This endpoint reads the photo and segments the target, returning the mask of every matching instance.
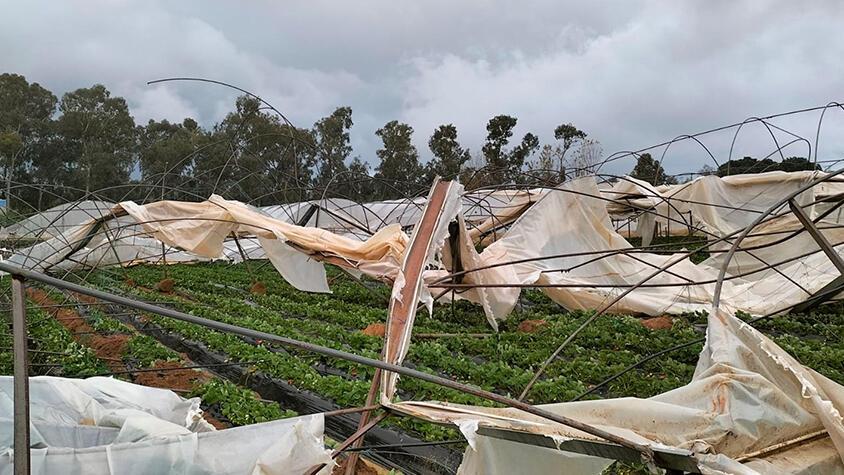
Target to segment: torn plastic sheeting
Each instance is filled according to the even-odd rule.
[[[311,466],[325,462],[332,466],[330,454],[323,446],[323,416],[319,414],[217,431],[202,419],[198,397],[186,400],[170,391],[146,387],[108,378],[97,377],[80,380],[52,377],[30,377],[31,457],[32,473],[74,473],[89,474],[110,473],[243,473],[264,474],[301,473]],[[5,449],[0,456],[0,473],[12,473],[12,377],[0,377],[0,441]]]
[[[703,473],[834,473],[844,471],[843,425],[840,411],[844,406],[844,387],[804,367],[764,335],[732,316],[719,311],[708,318],[707,341],[692,380],[688,385],[648,399],[626,398],[541,405],[546,410],[572,417],[638,442],[662,445],[693,452]],[[450,423],[463,427],[476,422],[479,426],[529,432],[555,437],[595,440],[594,437],[510,408],[498,409],[439,403],[403,402],[391,405],[392,409],[439,423]],[[502,473],[509,468],[515,473],[537,464],[566,461],[552,451],[536,455],[546,459],[520,458],[499,461]],[[809,443],[788,445],[780,451],[766,455],[765,449],[825,430],[830,436]],[[469,468],[477,460],[495,456],[482,453],[484,445],[478,443],[479,453],[468,452],[463,464]],[[764,454],[740,463],[742,456],[760,451]],[[511,442],[501,441],[492,446],[500,448]]]
[[[790,172],[774,171],[765,173],[720,177],[713,175],[699,177],[685,184],[654,186],[641,180],[626,176],[619,180],[605,195],[616,202],[608,205],[610,213],[625,211],[622,203],[627,202],[635,209],[647,209],[649,215],[665,229],[671,228],[674,233],[687,234],[690,226],[693,234],[698,234],[697,228],[716,237],[726,236],[749,225],[761,212],[778,203],[783,197],[804,185],[827,174],[816,171]],[[820,199],[826,199],[844,191],[844,183],[830,182],[816,186],[797,196],[794,200],[801,205],[806,205]],[[643,231],[640,235],[645,238],[648,233]],[[691,223],[686,222],[691,215]]]
[[[134,222],[131,217],[125,216],[115,220],[105,221],[98,232],[93,235],[88,243],[79,249],[88,235],[97,225],[96,220],[92,219],[67,231],[62,234],[18,251],[11,255],[6,262],[31,270],[43,271],[54,267],[65,270],[72,270],[82,267],[96,268],[117,265],[129,266],[138,263],[190,263],[210,260],[165,245],[157,240],[139,234],[139,226],[130,224]]]
[[[436,256],[441,250],[448,235],[448,225],[460,213],[462,186],[455,181],[443,182],[436,180],[431,190],[424,212],[404,255],[401,268],[394,282],[386,326],[384,360],[394,364],[401,364],[409,346],[418,302],[423,301],[431,312],[433,299],[423,281],[425,267],[433,263]],[[398,375],[390,372],[383,375],[381,379],[381,401],[390,401],[394,394]]]
[[[385,227],[364,242],[331,233],[321,229],[301,227],[272,218],[240,202],[226,200],[214,194],[207,202],[193,203],[163,201],[141,206],[127,201],[120,205],[131,215],[154,237],[166,243],[205,257],[219,257],[223,252],[223,243],[231,233],[241,233],[268,240],[272,239],[294,244],[307,253],[325,253],[353,263],[379,261],[392,261],[397,263],[401,258],[407,239],[397,225]],[[325,282],[315,281],[300,290],[318,291],[326,286]],[[285,261],[285,256],[278,256],[278,261]]]
[[[515,473],[558,474],[599,474],[611,464],[612,460],[578,454],[562,452],[549,448],[532,446],[483,436],[477,436],[475,446],[465,448],[463,461],[458,470],[458,475],[484,474],[489,475],[510,475]]]
[[[332,198],[280,205],[266,206],[259,209],[275,218],[286,222],[299,224],[312,205],[318,208],[303,225],[309,227],[325,229],[337,234],[353,236],[363,241],[372,233],[391,224],[400,224],[404,229],[414,227],[419,221],[426,203],[426,197],[411,198],[360,203],[344,199]],[[508,190],[479,190],[463,193],[461,199],[465,218],[475,239],[499,226],[509,223],[519,215],[545,191],[540,189],[522,190]],[[493,241],[498,236],[494,233],[489,233],[487,243]]]
[[[502,238],[479,254],[465,241],[461,250],[464,269],[475,269],[502,263],[508,264],[467,273],[463,278],[463,283],[480,285],[539,284],[550,298],[568,309],[588,309],[601,308],[630,286],[638,283],[662,267],[670,266],[669,271],[660,273],[616,303],[611,310],[615,312],[653,315],[709,310],[719,269],[706,264],[696,265],[681,254],[667,255],[645,253],[627,254],[613,251],[632,249],[631,245],[612,228],[604,201],[600,197],[594,178],[584,178],[563,184],[560,189],[551,191],[516,221]],[[779,258],[776,271],[759,272],[724,282],[722,301],[726,312],[739,310],[756,315],[765,314],[800,302],[838,276],[838,271],[822,252],[814,252],[807,256],[787,262]],[[481,304],[490,321],[503,319],[513,310],[520,292],[518,287],[478,287],[465,290],[458,296]],[[819,248],[802,237],[800,241],[783,244],[788,247],[801,242],[803,249],[792,247],[789,252],[811,252]],[[545,258],[545,256],[570,255],[567,257]],[[605,252],[601,259],[594,258]],[[838,233],[844,241],[844,233]]]
[[[0,239],[4,240],[21,239],[37,239],[44,240],[59,236],[73,228],[90,220],[102,217],[108,214],[114,205],[114,203],[96,200],[84,200],[71,202],[59,205],[40,212],[8,226],[0,229]]]
[[[270,217],[252,207],[214,195],[207,202],[197,203],[162,201],[146,205],[124,202],[114,207],[111,212],[119,216],[125,211],[129,216],[108,220],[100,226],[97,220],[91,219],[59,236],[15,253],[8,261],[22,267],[42,271],[73,257],[70,268],[81,263],[96,266],[156,261],[182,262],[223,258],[232,251],[226,248],[226,240],[234,233],[254,236],[262,247],[263,255],[269,258],[280,273],[300,291],[328,292],[324,269],[315,259],[323,255],[337,263],[379,276],[394,276],[408,239],[397,225],[387,226],[365,241],[336,235],[324,230],[293,225]],[[138,237],[138,233],[149,235],[154,239]],[[92,232],[93,236],[86,245],[85,240]],[[84,243],[87,247],[77,250]],[[286,244],[296,246],[295,250]]]

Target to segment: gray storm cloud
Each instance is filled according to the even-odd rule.
[[[571,121],[600,141],[605,152],[639,148],[677,136],[744,119],[844,99],[842,8],[836,1],[807,4],[746,2],[519,2],[294,2],[71,2],[4,2],[0,25],[0,70],[20,73],[58,93],[100,82],[127,99],[138,124],[153,118],[179,119],[189,115],[210,126],[232,108],[235,93],[218,87],[186,83],[146,86],[148,80],[173,76],[200,76],[230,82],[258,93],[277,106],[297,125],[307,126],[340,105],[354,108],[353,144],[357,155],[372,162],[378,143],[373,131],[391,119],[406,121],[416,129],[416,145],[425,153],[428,134],[440,123],[456,123],[464,143],[479,151],[489,117],[504,113],[519,117],[518,133],[533,132],[550,142],[555,125]],[[828,114],[819,159],[844,156],[844,111]],[[682,144],[674,149],[666,168],[672,172],[697,169],[707,160],[700,148]],[[764,155],[771,150],[771,137],[750,127],[739,139],[733,155]],[[814,138],[816,116],[778,121],[803,136]],[[721,158],[727,154],[729,138],[712,138],[711,149]],[[787,151],[806,156],[806,146],[798,142]]]

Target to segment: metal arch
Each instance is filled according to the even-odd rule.
[[[778,209],[785,205],[788,201],[818,184],[840,175],[844,172],[844,168],[826,176],[812,181],[802,186],[775,204],[771,206],[740,232],[727,253],[719,272],[715,288],[713,294],[712,312],[719,310],[720,304],[720,300],[724,279],[729,265],[732,259],[739,247],[742,241],[746,238],[750,231],[761,223]]]
[[[830,102],[823,108],[818,120],[818,124],[816,130],[813,163],[818,163],[817,157],[819,148],[819,140],[821,129],[822,124],[826,113],[830,108],[838,108],[844,110],[844,104],[834,101]]]

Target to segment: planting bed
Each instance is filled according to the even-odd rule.
[[[202,398],[207,420],[218,428],[261,422],[297,415],[295,412],[283,409],[275,402],[260,400],[254,392],[238,386],[207,371],[190,367],[194,364],[184,356],[170,349],[151,337],[138,333],[134,327],[125,325],[102,312],[98,305],[86,305],[76,296],[69,296],[53,290],[29,287],[27,291],[28,301],[27,316],[29,324],[30,346],[30,374],[71,377],[112,376],[147,386],[173,390],[185,396],[198,396]],[[0,335],[0,374],[12,374],[11,332],[5,332]],[[3,279],[2,284],[8,287],[8,279]]]
[[[196,381],[186,392],[202,396],[217,417],[235,425],[293,415],[363,405],[373,373],[372,369],[214,331],[167,318],[134,313],[114,306],[96,306],[75,296],[49,293],[51,300],[76,303],[87,324],[97,333],[129,335],[119,360],[130,369],[170,364],[250,363],[211,368],[229,380],[210,377]],[[379,327],[386,319],[389,288],[372,280],[357,281],[336,269],[328,270],[333,294],[300,293],[284,282],[266,261],[254,261],[242,264],[212,263],[195,265],[141,266],[79,274],[91,286],[168,306],[198,316],[306,341],[374,358],[380,355],[383,337]],[[490,330],[480,308],[464,302],[436,306],[433,317],[422,309],[415,325],[406,365],[511,396],[518,396],[543,361],[590,313],[565,311],[536,291],[525,291],[518,308],[495,334]],[[649,397],[685,384],[691,379],[702,343],[691,343],[703,337],[704,315],[692,314],[679,317],[638,318],[608,314],[598,319],[570,344],[534,387],[526,400],[536,404],[567,401],[582,395],[608,377],[651,354],[686,342],[691,344],[651,360],[584,397],[589,398],[630,396]],[[754,324],[800,361],[840,383],[844,383],[844,311],[839,304],[822,307],[817,313],[776,317]],[[44,325],[32,327],[32,348],[67,353],[68,357],[33,353],[33,361],[58,365],[34,372],[84,377],[114,370],[114,365],[97,358],[97,350],[70,335],[68,329],[44,310],[33,309],[29,321],[44,318]],[[460,439],[455,430],[403,418],[391,418],[365,442],[369,444]],[[459,463],[460,444],[415,450],[393,458],[384,450],[375,460],[407,467],[416,456],[422,472],[449,471]],[[399,385],[399,398],[489,405],[485,400],[411,379],[401,379]],[[327,418],[328,433],[338,439],[354,431],[357,415]],[[0,371],[11,372],[11,351],[0,352]],[[268,404],[256,399],[250,388],[281,404]],[[8,332],[0,335],[0,345],[11,348]]]
[[[99,287],[149,300],[164,301],[188,313],[377,358],[382,344],[377,325],[385,321],[389,288],[371,281],[358,282],[338,271],[330,271],[332,295],[298,292],[282,280],[266,261],[235,265],[216,263],[188,266],[157,267],[141,266],[121,271],[100,271],[87,279]],[[479,307],[464,302],[437,306],[431,318],[423,310],[414,327],[415,336],[407,358],[407,365],[517,397],[541,363],[590,313],[565,311],[536,291],[525,292],[518,309],[493,335]],[[639,359],[667,348],[703,337],[704,315],[643,319],[614,315],[599,318],[566,349],[529,394],[528,400],[536,404],[571,400]],[[223,358],[255,362],[256,372],[345,408],[363,405],[373,372],[368,368],[254,342],[156,316],[149,320],[173,339],[186,339]],[[844,327],[839,306],[826,306],[820,313],[772,318],[755,324],[802,362],[839,382],[844,382]],[[696,343],[656,358],[618,378],[585,398],[632,396],[647,397],[687,384],[692,375],[702,344]],[[490,404],[478,398],[410,379],[401,379],[398,397],[418,400],[433,399],[480,405]],[[387,421],[424,440],[441,440],[459,437],[454,430],[406,419]],[[172,279],[173,289],[169,293],[155,290],[164,277]]]

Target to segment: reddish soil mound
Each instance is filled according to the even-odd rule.
[[[517,328],[517,331],[524,333],[534,333],[538,331],[547,325],[547,322],[544,320],[525,320],[520,323]]]
[[[379,322],[368,325],[365,329],[361,330],[362,333],[369,336],[380,337],[384,337],[386,331],[386,327],[384,323]]]
[[[181,369],[184,363],[173,361],[159,361],[154,364],[153,368],[160,369],[163,371],[147,371],[136,373],[134,378],[136,383],[142,385],[169,389],[190,390],[196,385],[208,380],[209,376],[205,372],[192,369]]]
[[[109,360],[105,361],[113,371],[118,371],[125,368],[119,361],[111,361],[113,358],[119,360],[125,351],[126,346],[131,336],[126,334],[118,334],[105,336],[96,334],[88,335],[85,344],[94,350],[98,357]]]
[[[44,290],[31,287],[27,289],[28,296],[41,306],[49,313],[63,326],[71,332],[75,341],[93,349],[98,357],[113,371],[121,371],[126,369],[121,360],[125,347],[130,336],[125,334],[103,335],[98,334],[85,321],[82,316],[70,307],[55,307],[59,304],[51,299]]]
[[[663,315],[663,316],[657,317],[641,320],[641,324],[647,328],[654,330],[670,329],[673,325],[673,321],[671,317]]]
[[[391,472],[387,470],[376,466],[374,464],[362,458],[359,458],[355,467],[354,474],[357,475],[385,475]],[[332,475],[343,475],[346,471],[346,467],[348,464],[348,458],[345,458],[337,464],[332,470]]]
[[[254,295],[265,295],[267,291],[265,284],[259,281],[255,281],[250,288],[250,292]]]
[[[172,293],[174,288],[175,283],[173,279],[169,278],[165,278],[158,282],[156,288],[159,292],[166,293]]]

